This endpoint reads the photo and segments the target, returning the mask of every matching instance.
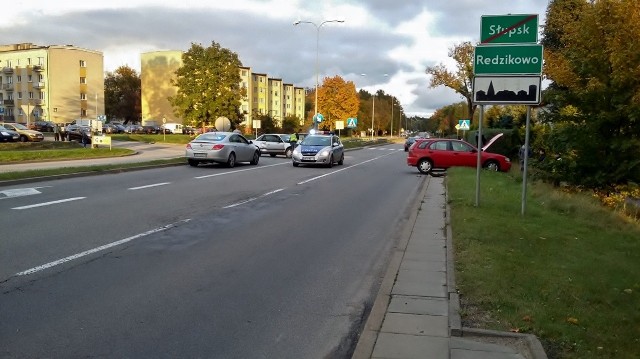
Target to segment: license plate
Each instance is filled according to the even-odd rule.
[[[301,158],[303,159],[301,160],[306,161],[315,161],[315,157],[305,156]]]
[[[206,157],[206,153],[194,153],[194,157]]]

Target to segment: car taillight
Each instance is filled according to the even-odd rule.
[[[213,146],[212,149],[213,150],[220,150],[225,146],[221,144],[217,144]]]

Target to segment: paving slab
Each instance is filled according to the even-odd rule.
[[[382,359],[423,359],[427,358],[432,359],[449,359],[449,339],[444,337],[422,336],[388,333],[380,333],[371,358]]]
[[[433,315],[446,316],[448,313],[448,301],[443,298],[422,297],[410,296],[396,295],[392,297],[388,307],[388,312],[397,313],[417,314],[422,315]]]

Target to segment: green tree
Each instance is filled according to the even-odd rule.
[[[135,121],[141,118],[141,82],[140,75],[133,69],[127,66],[122,66],[117,68],[114,72],[106,72],[104,83],[105,89],[105,114],[109,120],[116,119],[124,119],[124,123]]]
[[[212,41],[212,45],[206,48],[199,44],[192,43],[191,48],[182,55],[183,64],[176,72],[176,77],[172,82],[178,89],[177,94],[169,98],[176,115],[184,119],[186,123],[194,123],[198,126],[213,125],[218,117],[224,116],[230,120],[234,129],[238,127],[239,123],[244,119],[240,108],[242,98],[246,97],[246,90],[240,85],[241,79],[238,69],[242,65],[236,53],[224,48]]]
[[[449,49],[449,56],[456,61],[456,72],[449,71],[445,65],[441,63],[437,65],[428,67],[425,72],[431,76],[430,83],[430,87],[433,88],[440,86],[445,86],[452,89],[466,99],[467,105],[467,116],[464,118],[473,118],[475,110],[477,106],[473,104],[473,96],[472,92],[474,72],[473,71],[473,61],[474,47],[471,42],[464,42],[454,46],[453,48]]]
[[[562,168],[551,168],[556,180],[592,187],[600,187],[640,180],[640,67],[640,2],[633,0],[605,0],[589,2],[577,0],[553,0],[549,4],[543,38],[545,49],[545,76],[553,82],[543,97],[548,107],[541,119],[553,124],[542,142],[553,145],[546,153],[562,157]]]

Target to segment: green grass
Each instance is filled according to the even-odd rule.
[[[153,143],[151,142],[161,143],[186,144],[191,141],[194,137],[188,135],[178,134],[168,134],[164,135],[160,134],[152,134],[148,135],[144,134],[110,134],[111,139],[114,141],[131,141]]]
[[[133,150],[121,148],[108,148],[104,146],[97,148],[84,147],[76,142],[63,142],[43,141],[41,142],[11,143],[0,144],[0,164],[12,163],[30,161],[38,162],[43,161],[85,159],[123,156],[135,153]]]
[[[456,253],[456,281],[461,294],[463,323],[499,330],[516,330],[535,334],[541,339],[550,358],[637,358],[640,352],[640,225],[601,206],[594,198],[578,194],[568,194],[542,183],[530,183],[524,217],[521,213],[522,182],[518,175],[482,171],[480,205],[475,208],[475,169],[459,169],[448,170],[447,179],[453,236]]]
[[[174,159],[169,159],[144,162],[119,164],[73,167],[69,167],[53,169],[33,170],[3,173],[0,173],[0,181],[21,180],[19,179],[46,177],[80,173],[84,173],[93,172],[91,173],[109,172],[121,170],[128,170],[136,168],[145,168],[162,165],[182,164],[186,164],[185,158],[176,158]]]

